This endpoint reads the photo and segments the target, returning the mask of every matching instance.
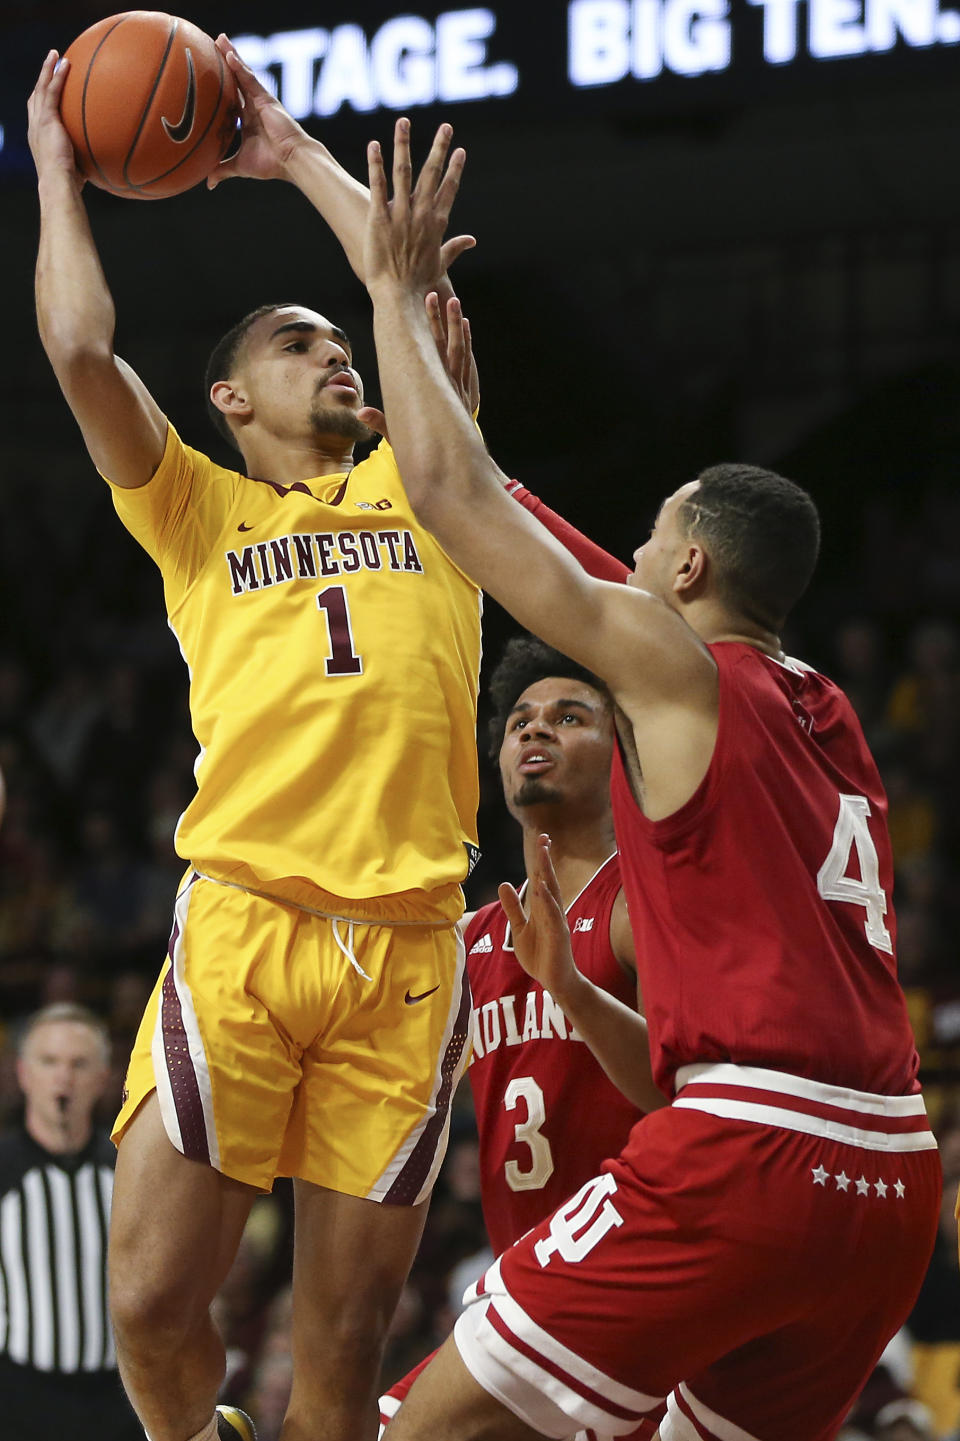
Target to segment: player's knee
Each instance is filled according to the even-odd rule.
[[[325,1370],[330,1382],[336,1386],[338,1378],[345,1388],[350,1384],[350,1375],[374,1376],[378,1370],[394,1309],[382,1296],[369,1295],[340,1306],[334,1315],[317,1318],[314,1356],[318,1348],[322,1352]]]
[[[110,1313],[117,1344],[125,1350],[147,1348],[153,1352],[161,1353],[166,1349],[174,1350],[183,1343],[183,1338],[195,1325],[201,1312],[207,1309],[209,1302],[165,1276],[145,1277],[133,1271],[119,1275],[112,1273],[110,1289]]]

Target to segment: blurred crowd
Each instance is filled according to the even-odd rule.
[[[83,501],[73,533],[58,534],[34,493],[0,541],[4,613],[0,642],[0,764],[7,780],[8,803],[0,840],[0,1121],[13,1122],[19,1102],[12,1068],[18,1025],[34,1008],[58,1000],[81,1000],[106,1018],[114,1042],[113,1084],[101,1111],[106,1124],[116,1107],[133,1034],[166,948],[173,896],[184,867],[172,851],[176,821],[192,794],[196,749],[188,723],[185,668],[163,619],[159,580],[111,516],[107,500]],[[931,530],[929,554],[941,556],[939,604],[895,627],[887,613],[891,591],[864,585],[857,592],[876,599],[868,613],[824,616],[790,638],[790,649],[842,683],[858,712],[886,783],[895,856],[900,967],[919,1044],[930,1109],[942,1143],[946,1191],[940,1241],[910,1327],[892,1345],[850,1420],[846,1441],[931,1441],[960,1437],[960,1289],[952,1206],[960,1176],[960,978],[953,944],[960,923],[960,766],[960,631],[952,602],[960,598],[960,568]],[[279,1183],[273,1195],[257,1201],[239,1255],[217,1303],[229,1350],[228,1396],[255,1415],[263,1441],[275,1439],[290,1385],[289,1327],[292,1206],[289,1183]],[[475,1136],[466,1085],[455,1103],[449,1154],[437,1189],[422,1249],[397,1311],[384,1368],[385,1383],[395,1380],[449,1333],[462,1292],[489,1256],[482,1222]],[[471,908],[494,897],[497,880],[518,878],[520,858],[515,827],[503,808],[497,775],[485,767],[480,833],[484,859],[468,886]],[[65,585],[56,591],[27,584],[40,555],[52,557]],[[866,534],[863,546],[889,561],[898,538]],[[500,650],[495,637],[486,649],[493,661]],[[885,571],[906,579],[902,563]]]

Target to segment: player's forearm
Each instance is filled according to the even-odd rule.
[[[41,222],[36,274],[36,309],[41,340],[58,375],[80,356],[95,354],[112,355],[115,320],[114,304],[101,265],[78,184],[69,174],[58,170],[42,178],[39,184]]]
[[[420,517],[441,539],[456,528],[463,505],[475,500],[480,505],[490,489],[500,493],[505,482],[487,452],[475,424],[459,400],[444,369],[425,316],[422,297],[399,286],[385,284],[373,289],[374,329],[381,389],[393,447],[397,455],[409,498]]]
[[[369,204],[369,190],[345,170],[322,143],[312,140],[296,147],[286,166],[286,177],[300,189],[333,231],[343,248],[349,263],[358,277],[363,280],[363,244]]]
[[[607,587],[589,577],[571,555],[505,491],[506,478],[494,463],[445,372],[425,314],[421,295],[387,279],[373,285],[374,327],[382,395],[391,442],[409,499],[422,524],[432,531],[451,558],[524,626],[584,665],[603,675],[595,644],[598,632],[608,633],[602,613],[607,588],[622,592],[625,587]]]
[[[637,1107],[648,1112],[666,1105],[666,1099],[654,1083],[651,1070],[647,1025],[643,1017],[587,978],[579,970],[575,970],[562,994],[553,996],[614,1085]]]

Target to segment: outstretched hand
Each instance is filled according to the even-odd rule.
[[[526,912],[514,887],[506,883],[499,885],[498,895],[511,928],[515,953],[523,969],[536,980],[562,1005],[565,992],[578,975],[572,951],[569,931],[559,886],[550,853],[550,837],[542,833],[538,838],[535,864],[529,879]]]
[[[463,251],[476,245],[472,235],[458,236],[442,244],[466,159],[463,148],[456,149],[447,159],[453,128],[446,123],[439,127],[417,181],[413,185],[410,152],[410,121],[402,117],[395,124],[392,176],[393,197],[390,201],[380,142],[372,141],[367,149],[371,200],[364,247],[364,277],[369,290],[381,282],[392,281],[424,297],[436,287],[447,269]]]
[[[287,164],[298,145],[309,142],[307,134],[244,62],[227,36],[221,33],[215,42],[237,84],[242,101],[241,142],[236,154],[220,163],[207,179],[207,189],[212,190],[223,180],[236,177],[263,179],[282,178]]]

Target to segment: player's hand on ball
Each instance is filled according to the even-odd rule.
[[[578,975],[571,947],[570,934],[557,879],[550,854],[550,838],[544,834],[538,837],[536,862],[528,884],[526,912],[515,889],[507,883],[499,885],[498,895],[511,928],[515,953],[523,969],[543,986],[561,1006],[568,986]]]
[[[243,101],[242,126],[242,141],[235,155],[221,163],[207,179],[207,187],[212,190],[223,180],[235,177],[262,179],[282,178],[287,164],[298,146],[309,142],[310,137],[285,109],[280,102],[258,79],[250,67],[246,65],[227,36],[221,33],[215,42],[235,79]]]
[[[80,186],[84,183],[77,166],[74,149],[60,118],[60,101],[69,68],[69,61],[62,61],[58,67],[59,54],[51,49],[44,62],[35,87],[28,101],[28,141],[39,177],[59,168],[72,176]]]

